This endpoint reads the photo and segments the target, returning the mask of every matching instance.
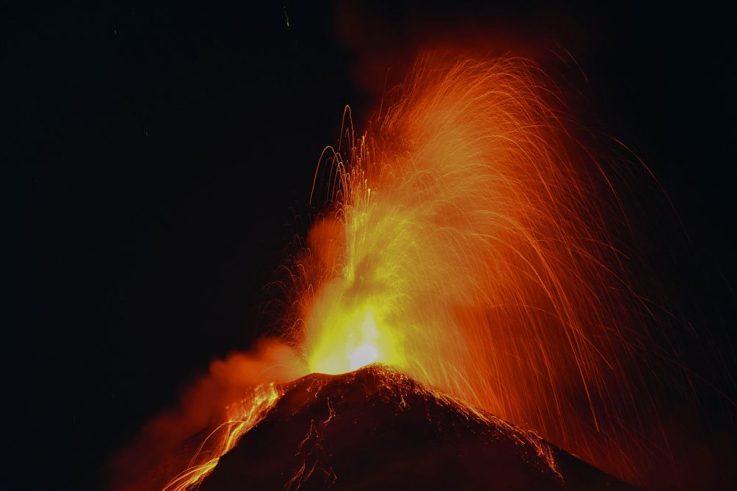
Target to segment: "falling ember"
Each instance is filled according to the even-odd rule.
[[[621,257],[612,240],[617,197],[600,165],[571,136],[562,122],[557,95],[541,72],[529,61],[511,57],[481,61],[436,53],[419,59],[399,91],[390,96],[363,135],[354,136],[349,111],[344,133],[337,147],[328,149],[316,173],[312,199],[327,197],[328,209],[310,229],[307,252],[296,262],[295,327],[284,336],[301,351],[309,372],[340,374],[374,363],[385,364],[430,387],[525,428],[536,430],[545,438],[611,472],[631,480],[640,479],[639,456],[662,448],[641,449],[635,437],[641,407],[633,402],[638,377],[631,369],[646,343]],[[185,489],[199,482],[243,433],[249,430],[280,396],[271,385],[268,393],[245,401],[250,406],[210,437],[217,439],[167,489]]]

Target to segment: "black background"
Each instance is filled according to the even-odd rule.
[[[646,196],[634,196],[631,207],[647,237],[641,245],[677,315],[705,345],[717,345],[719,351],[681,349],[683,359],[729,394],[733,367],[737,236],[735,226],[737,167],[737,41],[731,13],[708,5],[645,7],[620,2],[581,7],[553,3],[381,2],[372,4],[291,2],[240,2],[238,6],[131,3],[5,7],[3,14],[2,77],[5,82],[2,143],[6,252],[7,304],[3,348],[8,435],[4,446],[19,459],[2,472],[11,489],[94,489],[103,485],[103,463],[149,418],[175,401],[181,389],[213,359],[249,345],[256,336],[274,327],[279,310],[278,294],[266,287],[305,231],[312,213],[307,204],[314,167],[323,146],[336,140],[344,104],[355,108],[359,125],[378,95],[365,59],[386,60],[396,70],[426,38],[460,39],[470,33],[544,51],[568,49],[581,67],[563,69],[584,125],[624,141],[652,169],[677,212]],[[634,187],[630,194],[656,192],[652,186]]]

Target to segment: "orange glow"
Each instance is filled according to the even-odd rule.
[[[471,60],[437,54],[419,60],[396,98],[387,102],[363,135],[354,136],[348,110],[346,130],[337,148],[328,150],[316,175],[316,185],[326,186],[331,207],[309,234],[309,251],[299,264],[305,286],[299,299],[303,328],[295,332],[312,372],[341,373],[375,361],[387,364],[426,384],[522,426],[540,431],[546,438],[620,476],[635,477],[631,453],[621,436],[625,414],[636,411],[625,369],[641,337],[632,329],[631,302],[619,255],[610,238],[608,203],[618,202],[597,161],[581,149],[562,124],[554,92],[534,65],[523,59]]]

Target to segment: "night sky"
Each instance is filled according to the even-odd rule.
[[[1,154],[7,252],[3,256],[6,282],[3,357],[5,368],[6,449],[13,453],[0,481],[3,489],[97,489],[104,485],[104,464],[153,414],[175,403],[183,387],[215,358],[249,346],[258,335],[276,329],[285,298],[267,285],[278,279],[277,267],[295,253],[316,210],[307,205],[313,173],[322,148],[337,139],[343,105],[352,105],[359,128],[379,98],[382,84],[398,79],[417,48],[429,42],[480,43],[492,54],[520,52],[540,60],[559,80],[580,123],[603,140],[612,137],[624,142],[656,175],[660,186],[633,179],[625,193],[645,268],[636,271],[657,298],[666,299],[671,319],[686,335],[668,342],[676,360],[704,378],[712,389],[697,390],[704,414],[734,436],[734,407],[723,401],[735,395],[737,248],[737,117],[737,36],[730,13],[700,2],[690,7],[645,8],[623,2],[581,8],[554,3],[422,2],[261,2],[225,7],[152,2],[2,7],[3,124]],[[555,62],[567,50],[575,60]]]

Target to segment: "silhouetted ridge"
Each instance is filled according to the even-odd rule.
[[[521,430],[495,417],[472,409],[452,399],[436,393],[404,375],[381,366],[373,365],[343,375],[312,374],[283,386],[284,394],[259,424],[243,436],[235,447],[221,459],[211,475],[204,480],[201,489],[207,491],[254,489],[342,489],[361,490],[392,489],[474,489],[527,490],[592,489],[624,490],[632,488],[542,441],[537,435]]]

